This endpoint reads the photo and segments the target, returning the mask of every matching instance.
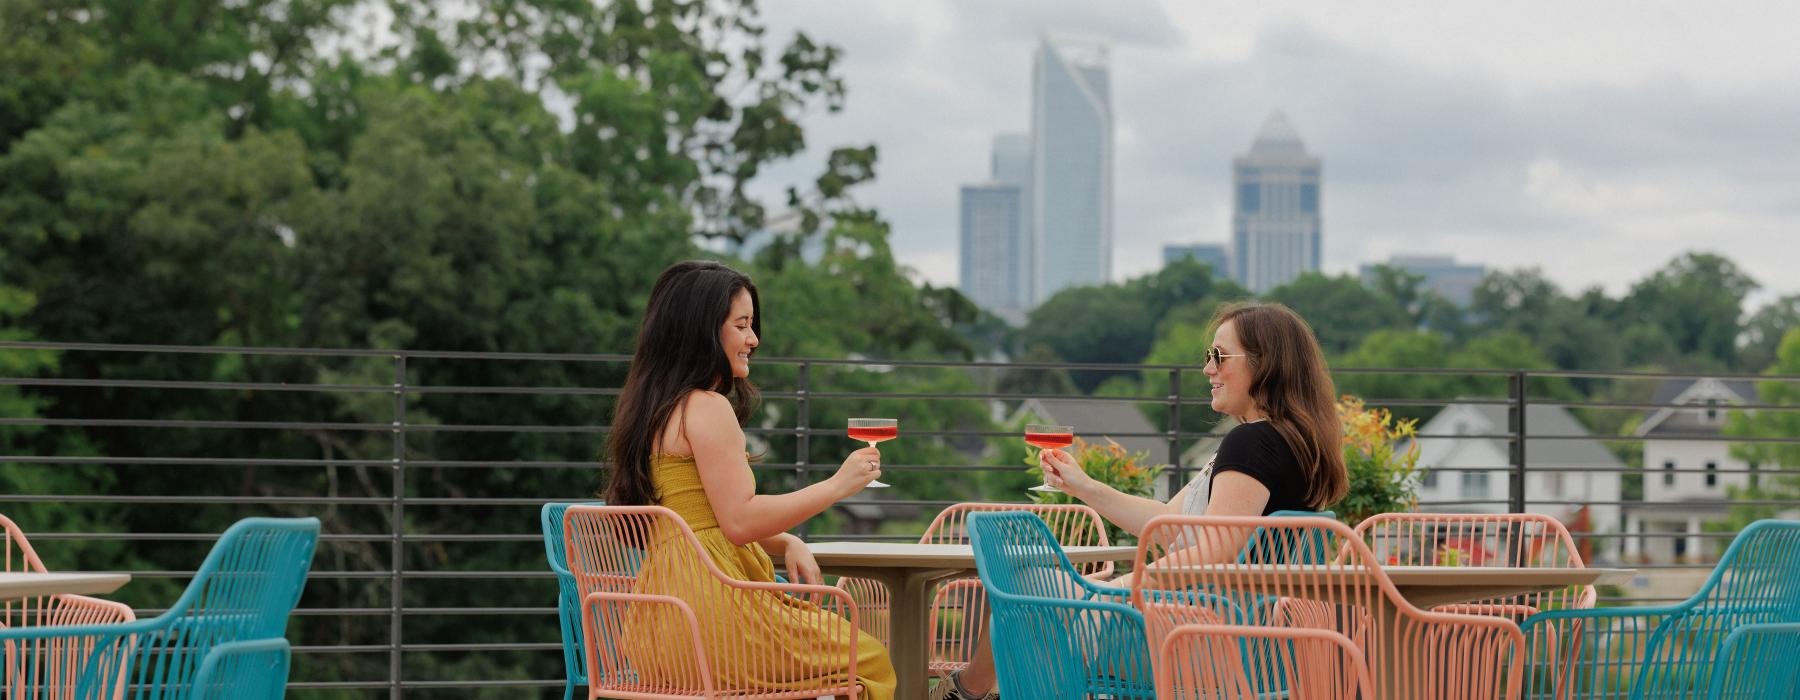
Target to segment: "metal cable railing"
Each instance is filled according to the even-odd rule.
[[[0,414],[0,507],[26,528],[53,568],[131,571],[135,580],[117,595],[149,616],[171,602],[226,522],[249,515],[318,515],[326,527],[307,593],[293,621],[294,689],[299,697],[363,697],[423,690],[552,688],[562,685],[553,579],[543,564],[536,512],[544,501],[589,499],[598,488],[607,411],[629,358],[622,355],[345,350],[0,342],[0,357],[14,352],[53,352],[59,360],[45,376],[0,376],[0,390],[26,397],[30,413]],[[1738,509],[1795,510],[1792,493],[1726,501],[1727,485],[1792,477],[1778,465],[1641,464],[1647,452],[1800,444],[1800,436],[1631,431],[1629,425],[1661,409],[1791,412],[1800,407],[1747,399],[1736,405],[1708,406],[1649,399],[1665,381],[1800,381],[1800,377],[1662,375],[1649,373],[1359,368],[1336,370],[1340,383],[1357,377],[1418,375],[1491,380],[1506,388],[1492,396],[1365,396],[1366,403],[1421,417],[1454,405],[1472,413],[1498,411],[1498,422],[1421,432],[1419,445],[1452,445],[1431,468],[1442,489],[1427,489],[1422,509],[1571,513],[1585,506],[1592,525],[1578,535],[1601,556],[1654,575],[1703,574],[1734,533],[1717,525]],[[902,415],[905,441],[927,446],[920,461],[889,463],[899,495],[847,502],[806,527],[803,536],[847,539],[913,540],[922,518],[957,500],[1023,501],[1024,465],[994,462],[991,445],[1017,438],[990,419],[993,412],[1033,397],[1143,407],[1163,422],[1076,428],[1130,443],[1170,466],[1160,487],[1166,494],[1181,487],[1202,462],[1187,452],[1214,434],[1199,366],[757,359],[764,408],[746,431],[763,454],[753,465],[769,488],[785,489],[827,477],[852,446],[833,419],[877,406]],[[1137,378],[1137,394],[1040,396],[1006,389],[1001,376],[1097,371]],[[1591,401],[1531,391],[1549,380],[1600,385]],[[1544,411],[1577,412],[1604,432],[1535,423]],[[1609,486],[1584,492],[1568,485],[1578,478]],[[1570,445],[1586,449],[1587,461],[1567,460]],[[872,380],[902,374],[919,382]]]

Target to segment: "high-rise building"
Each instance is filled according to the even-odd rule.
[[[1480,265],[1460,265],[1450,256],[1406,255],[1393,255],[1383,264],[1424,278],[1422,286],[1460,307],[1468,307],[1471,303],[1474,290],[1479,286],[1486,273],[1485,267]],[[1361,278],[1365,285],[1374,284],[1376,264],[1363,264],[1361,268]]]
[[[1023,319],[1024,311],[1029,309],[1036,298],[1033,283],[1035,268],[1034,229],[1031,216],[1033,205],[1032,144],[1029,133],[1004,133],[996,135],[992,146],[991,163],[991,181],[1014,186],[1019,189],[1018,225],[1020,244],[1013,257],[1008,260],[1010,272],[1018,281],[1012,296],[1016,301],[1017,312],[1013,314],[1001,313],[1003,317]]]
[[[1229,257],[1226,249],[1223,245],[1209,244],[1164,244],[1163,249],[1163,262],[1165,267],[1182,259],[1192,259],[1211,268],[1214,279],[1229,277]]]
[[[1023,252],[1028,249],[1027,232],[1020,226],[1022,191],[1017,185],[1002,183],[963,185],[961,189],[960,284],[961,291],[978,305],[1015,324],[1022,323],[1027,304],[1025,273],[1028,267],[1020,261],[1030,259]]]
[[[1066,287],[1105,284],[1111,275],[1112,230],[1113,117],[1110,92],[1108,47],[1098,41],[1048,35],[1040,42],[1033,68],[1031,220],[1035,261],[1032,306]]]
[[[1261,293],[1321,267],[1322,237],[1320,160],[1308,154],[1297,132],[1279,111],[1264,124],[1248,153],[1234,159],[1233,273],[1238,281],[1253,292]]]

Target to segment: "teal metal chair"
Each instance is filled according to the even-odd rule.
[[[1789,625],[1800,622],[1800,521],[1762,520],[1748,526],[1733,541],[1701,588],[1690,598],[1676,604],[1638,607],[1550,610],[1527,618],[1521,627],[1530,640],[1558,639],[1553,648],[1535,640],[1530,652],[1533,658],[1554,666],[1555,673],[1537,673],[1527,679],[1526,697],[1593,698],[1627,697],[1633,700],[1697,697],[1711,688],[1724,686],[1722,658],[1728,652],[1744,659],[1756,660],[1772,645],[1794,642]],[[1778,697],[1794,697],[1792,684],[1780,688]],[[1792,669],[1775,667],[1766,669],[1773,678]],[[1544,628],[1553,629],[1555,635],[1533,635]]]
[[[572,700],[576,686],[588,685],[581,627],[581,594],[575,578],[569,567],[564,536],[564,515],[571,505],[605,505],[602,501],[582,502],[550,502],[543,505],[540,518],[548,565],[557,578],[559,592],[557,604],[558,619],[562,636],[562,648],[566,671],[566,679],[564,700]]]
[[[217,648],[236,641],[283,638],[289,616],[299,600],[317,545],[321,525],[316,518],[247,518],[231,526],[215,544],[183,594],[165,613],[154,618],[116,624],[0,629],[0,645],[6,650],[7,672],[34,682],[10,686],[12,700],[109,700],[121,697],[152,699],[192,698],[203,661]],[[63,668],[56,665],[71,645],[93,649],[78,668]]]
[[[282,700],[289,674],[291,652],[289,643],[283,638],[266,639],[232,642],[218,645],[207,655],[195,677],[193,697],[197,700]]]
[[[994,652],[999,683],[1006,697],[1035,698],[1081,698],[1091,696],[1154,699],[1153,679],[1143,615],[1129,604],[1130,591],[1101,585],[1083,577],[1069,561],[1046,523],[1030,512],[972,513],[967,521],[980,579],[988,595],[990,641]]]
[[[1727,636],[1719,652],[1720,672],[1714,673],[1707,699],[1712,700],[1790,700],[1800,694],[1800,664],[1793,663],[1800,658],[1800,623],[1765,623],[1742,625]]]

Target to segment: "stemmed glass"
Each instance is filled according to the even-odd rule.
[[[847,434],[850,438],[867,442],[869,446],[874,447],[880,442],[896,438],[898,434],[897,420],[889,418],[848,418]],[[879,480],[868,482],[867,487],[885,488],[891,486]]]
[[[1071,425],[1029,424],[1024,427],[1024,439],[1027,444],[1040,448],[1040,464],[1041,464],[1041,449],[1060,449],[1072,445],[1074,438],[1074,429]],[[1058,488],[1049,485],[1046,472],[1045,483],[1030,488],[1030,490],[1044,492],[1061,492]]]

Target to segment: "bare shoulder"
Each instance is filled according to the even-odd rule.
[[[684,402],[684,422],[690,442],[696,443],[722,439],[742,441],[743,435],[734,407],[726,397],[716,392],[696,390],[690,393]]]
[[[683,409],[693,418],[707,419],[714,418],[721,414],[731,417],[735,424],[735,412],[729,400],[723,395],[715,391],[701,390],[693,390],[683,400]]]

